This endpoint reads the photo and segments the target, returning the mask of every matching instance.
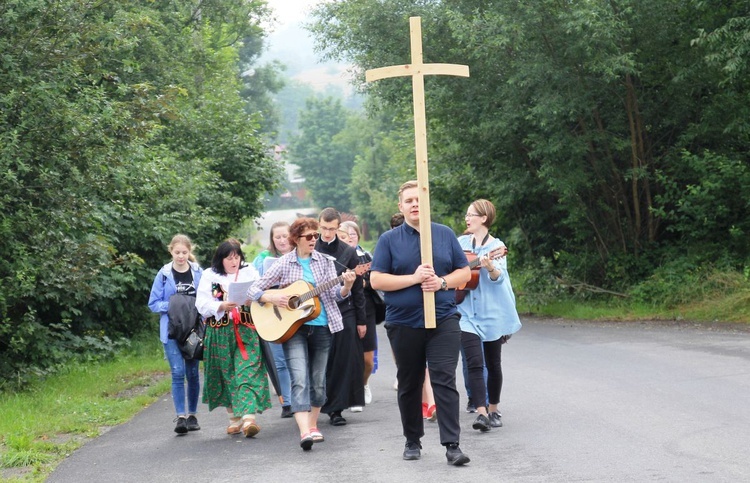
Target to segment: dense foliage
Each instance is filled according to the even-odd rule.
[[[258,24],[267,14],[264,1],[183,0],[170,2],[128,0],[98,2],[77,0],[5,0],[0,6],[0,244],[0,384],[12,380],[22,382],[30,371],[42,371],[61,363],[70,352],[94,354],[111,350],[116,339],[128,336],[154,322],[144,307],[156,269],[169,259],[165,246],[177,231],[191,235],[205,256],[245,218],[259,213],[262,195],[277,184],[278,173],[259,132],[263,119],[253,102],[264,94],[247,92],[252,81],[239,75],[256,56],[240,50],[258,44],[263,34]],[[265,71],[267,88],[277,87]]]
[[[388,79],[364,86],[364,70],[409,62],[408,17],[421,16],[425,62],[469,64],[471,78],[425,77],[433,217],[462,230],[461,215],[473,198],[490,198],[500,211],[493,231],[512,246],[514,261],[563,279],[619,290],[641,283],[668,261],[687,257],[685,268],[711,262],[738,271],[749,265],[750,197],[747,153],[750,147],[750,85],[747,78],[750,29],[749,2],[602,0],[563,2],[548,0],[438,0],[415,2],[403,0],[342,0],[318,5],[313,26],[319,49],[328,56],[353,62],[362,88],[370,94],[368,111],[374,120],[394,112],[389,131],[372,138],[366,154],[358,157],[354,172],[369,176],[367,198],[354,192],[356,208],[375,215],[384,201],[395,199],[394,175],[401,176],[414,158],[407,143],[412,107],[410,78]]]

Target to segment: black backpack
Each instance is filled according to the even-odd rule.
[[[203,354],[203,340],[205,333],[205,326],[195,305],[195,296],[188,295],[180,293],[174,293],[169,300],[169,306],[167,314],[169,319],[168,328],[168,337],[176,341],[185,359],[193,359],[202,360]]]

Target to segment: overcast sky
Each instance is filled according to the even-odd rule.
[[[304,19],[314,5],[320,2],[320,0],[267,0],[267,3],[274,9],[277,22],[274,30],[279,30],[288,24],[298,22]]]

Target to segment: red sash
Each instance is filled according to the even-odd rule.
[[[234,329],[237,345],[240,351],[243,360],[248,360],[248,355],[245,346],[241,339],[239,331],[239,325],[241,324],[254,330],[255,328],[251,321],[246,322],[242,320],[242,312],[236,307],[231,310],[229,314],[229,318],[233,321],[234,325]],[[249,318],[251,314],[247,313],[245,317]]]

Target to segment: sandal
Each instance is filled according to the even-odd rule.
[[[306,433],[301,436],[300,446],[304,451],[308,451],[312,448],[314,441],[310,434],[311,433]]]
[[[254,419],[246,418],[242,418],[242,431],[246,438],[251,438],[258,434],[260,430],[260,426],[256,423]]]
[[[227,434],[232,435],[239,434],[242,430],[242,424],[243,422],[241,418],[230,418],[230,424],[226,430]]]
[[[314,428],[310,428],[310,433],[309,433],[315,443],[323,442],[324,438],[322,434],[318,429],[317,427],[312,427]]]

